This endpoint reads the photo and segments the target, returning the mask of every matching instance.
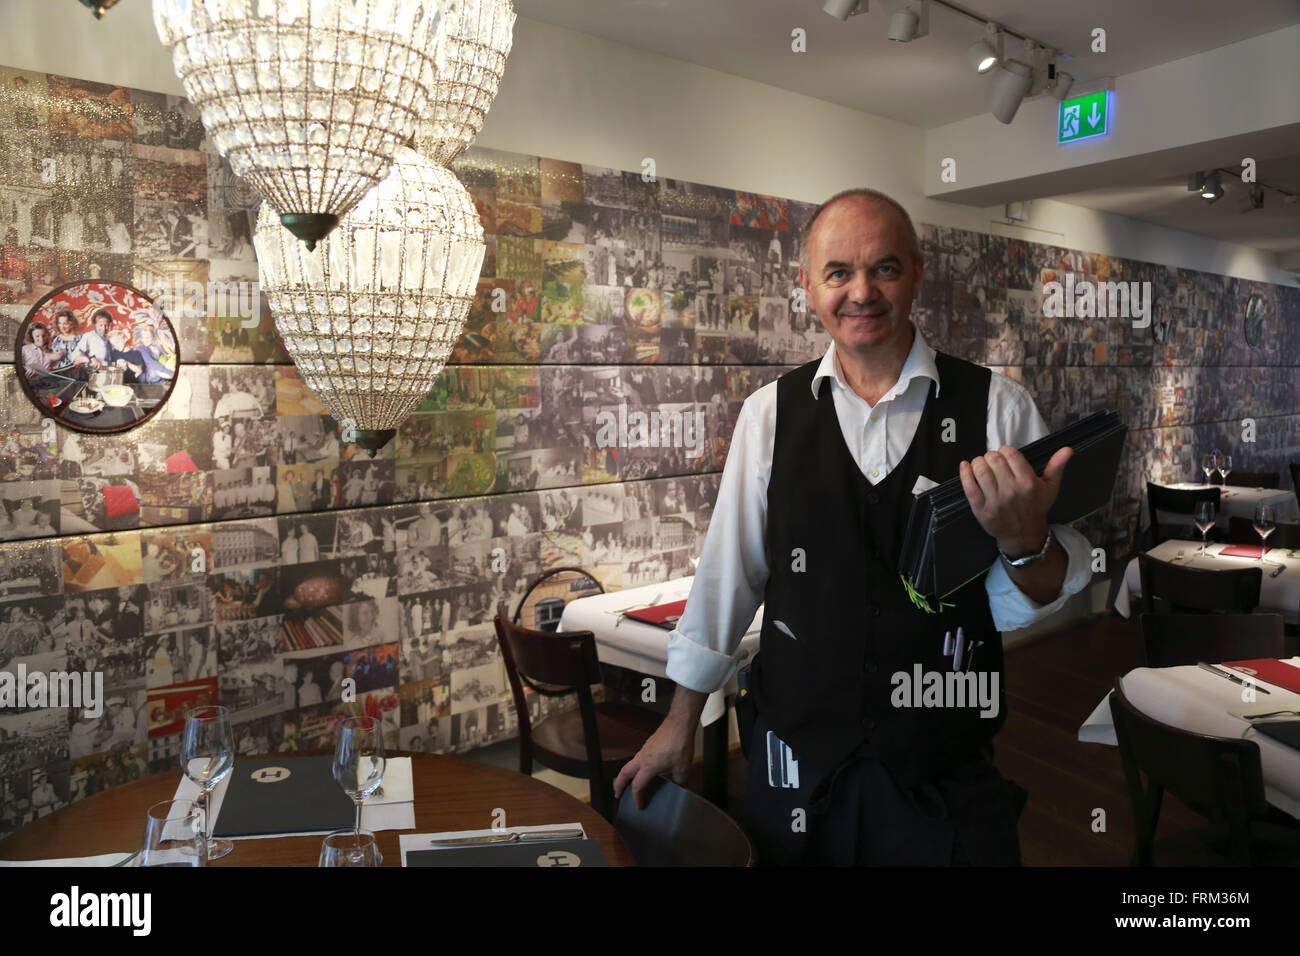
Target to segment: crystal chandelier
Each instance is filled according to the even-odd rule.
[[[421,118],[429,115],[439,68],[438,28],[444,14],[457,12],[461,0],[153,0],[155,26],[163,43],[171,49],[174,68],[217,149],[279,214],[281,223],[312,248],[387,172],[396,150],[410,141]]]
[[[284,344],[305,382],[338,421],[352,424],[355,443],[374,456],[431,388],[459,338],[473,299],[485,249],[481,223],[469,192],[449,170],[402,146],[397,152],[390,174],[347,215],[316,249],[308,251],[280,226],[265,202],[259,213],[254,242],[259,262],[261,289],[267,296]]]
[[[474,140],[496,95],[512,45],[512,32],[516,17],[511,0],[462,0],[458,10],[447,10],[441,30],[437,54],[440,67],[437,83],[432,97],[433,111],[416,133],[416,149],[441,165],[448,165]]]

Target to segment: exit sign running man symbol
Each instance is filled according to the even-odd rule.
[[[1063,101],[1060,105],[1058,124],[1058,143],[1073,142],[1107,134],[1109,130],[1109,92],[1104,90]]]

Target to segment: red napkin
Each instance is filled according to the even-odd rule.
[[[1265,550],[1263,546],[1245,545],[1231,545],[1223,548],[1219,553],[1220,555],[1253,558],[1259,558],[1263,556]]]
[[[1275,659],[1255,659],[1229,662],[1223,662],[1222,666],[1256,678],[1261,681],[1281,687],[1300,694],[1300,668]]]
[[[686,599],[649,608],[626,612],[626,616],[659,627],[670,630],[675,628],[686,604]]]
[[[102,488],[106,511],[106,517],[111,518],[121,515],[140,511],[139,505],[130,487],[124,485],[118,486],[107,485]]]
[[[165,461],[165,471],[169,473],[178,472],[189,472],[198,471],[197,467],[187,451],[183,450],[168,457]]]

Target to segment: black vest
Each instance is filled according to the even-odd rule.
[[[941,353],[935,353],[941,388],[931,385],[923,413],[907,453],[884,480],[873,486],[864,476],[844,442],[828,380],[823,380],[816,400],[810,387],[820,361],[811,362],[778,379],[776,427],[768,503],[765,549],[769,568],[759,654],[750,677],[756,706],[779,737],[813,769],[827,774],[865,743],[903,786],[916,786],[978,756],[1005,721],[1001,638],[993,625],[982,575],[944,599],[956,605],[933,615],[918,609],[909,599],[897,569],[902,539],[918,475],[940,482],[958,474],[958,463],[984,454],[990,370]],[[975,669],[998,674],[997,717],[979,717],[980,707],[894,707],[895,672],[951,672],[952,659],[943,655],[943,634],[961,625],[967,637],[985,641],[975,660]],[[955,421],[955,441],[942,441],[949,417]],[[804,569],[798,570],[798,548],[804,557]],[[795,639],[775,626],[780,620]]]

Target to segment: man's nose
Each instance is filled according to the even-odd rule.
[[[865,304],[874,301],[879,295],[878,287],[872,280],[867,269],[862,269],[854,271],[848,290],[849,297],[852,302]]]

